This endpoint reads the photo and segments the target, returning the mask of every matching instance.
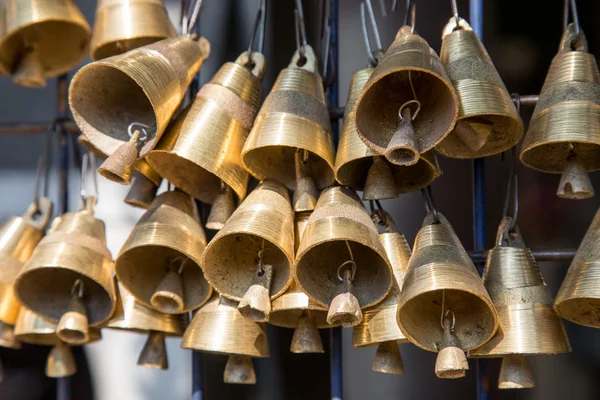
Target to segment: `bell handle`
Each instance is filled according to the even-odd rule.
[[[572,51],[589,52],[588,43],[585,35],[581,29],[578,33],[576,30],[575,24],[571,22],[567,27],[563,34],[559,47],[559,53],[572,52]]]
[[[505,216],[500,223],[498,228],[496,241],[496,245],[499,246],[521,248],[526,248],[525,244],[519,229],[518,226],[514,224],[513,218],[509,216]]]
[[[317,59],[313,49],[310,45],[304,45],[303,48],[304,55],[301,54],[300,51],[296,51],[293,56],[289,65],[290,68],[296,68],[303,69],[310,72],[315,73],[319,73],[319,69]]]
[[[454,16],[452,16],[449,21],[445,26],[442,33],[442,40],[446,38],[450,34],[455,31],[459,30],[472,31],[472,27],[470,25],[467,21],[460,17],[458,19]]]
[[[47,197],[43,196],[30,204],[27,210],[22,217],[26,223],[40,230],[44,230],[49,223],[52,216],[53,205],[51,201]]]
[[[257,79],[262,80],[266,72],[267,68],[267,62],[265,57],[262,53],[253,51],[250,58],[250,52],[245,51],[236,59],[235,63],[243,66],[249,69],[250,71]]]

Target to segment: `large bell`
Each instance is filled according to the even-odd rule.
[[[451,226],[444,216],[436,211],[428,214],[416,238],[409,264],[404,280],[398,304],[397,322],[401,330],[411,342],[428,351],[439,352],[436,364],[436,374],[442,378],[454,378],[463,377],[468,366],[464,352],[481,346],[492,338],[498,327],[497,313],[478,273]]]
[[[174,315],[164,314],[153,309],[147,307],[136,301],[134,297],[129,293],[123,285],[118,285],[119,295],[115,313],[106,327],[131,331],[148,335],[147,341],[142,351],[138,360],[138,365],[158,369],[168,369],[168,362],[165,343],[165,336],[182,336],[187,323],[187,314]]]
[[[168,314],[180,314],[197,308],[207,301],[210,296],[212,289],[204,277],[200,260],[206,244],[205,234],[199,222],[198,211],[195,202],[190,196],[178,191],[168,191],[157,196],[149,209],[139,220],[116,258],[115,267],[119,282],[139,301],[146,306]]]
[[[295,189],[297,185],[296,166],[296,153],[300,153],[305,169],[310,173],[303,179],[312,178],[315,187],[322,189],[334,183],[333,165],[335,157],[329,113],[325,100],[322,81],[318,71],[318,65],[314,52],[310,46],[304,46],[305,58],[296,52],[288,67],[280,73],[271,91],[260,110],[253,128],[244,145],[242,152],[243,166],[258,180],[273,179],[283,183],[290,189]]]
[[[263,54],[252,52],[253,69],[247,66],[249,62],[248,53],[244,52],[235,62],[229,62],[223,65],[209,83],[204,85],[179,126],[168,131],[148,157],[149,161],[158,173],[181,190],[206,203],[213,204],[220,193],[222,182],[231,187],[239,200],[245,197],[249,174],[243,168],[240,154],[246,138],[252,126],[262,98],[262,90],[261,81],[266,71],[266,62]]]
[[[240,302],[240,309],[247,317],[261,321],[267,321],[271,308],[270,301],[285,292],[292,280],[291,269],[294,258],[294,230],[293,215],[287,189],[276,181],[269,180],[261,183],[242,203],[207,246],[202,259],[207,279],[221,295]]]
[[[441,174],[434,152],[430,151],[423,153],[416,164],[408,166],[401,166],[389,163],[383,156],[379,156],[376,152],[365,145],[357,134],[355,118],[357,98],[374,69],[369,67],[355,72],[351,80],[343,126],[341,133],[335,161],[335,177],[338,182],[355,190],[364,191],[363,198],[367,200],[394,198],[402,193],[415,191],[427,186]]]
[[[46,79],[60,75],[76,67],[86,55],[91,33],[89,25],[73,0],[5,0],[0,3],[0,13],[2,20],[0,27],[0,63],[13,78],[16,83],[31,87],[41,87],[46,85]]]
[[[379,154],[385,155],[390,162],[400,165],[414,165],[419,159],[419,154],[432,149],[448,135],[454,126],[459,112],[457,96],[441,62],[435,52],[422,37],[412,32],[411,26],[403,26],[357,98],[355,121],[358,134],[365,144]]]
[[[135,49],[123,54],[87,64],[73,77],[69,90],[69,101],[76,123],[86,137],[100,152],[109,156],[100,169],[101,173],[109,179],[121,183],[129,183],[132,177],[134,161],[139,157],[145,156],[157,143],[187,91],[188,86],[210,52],[210,44],[203,36],[198,40],[189,37],[177,36]]]
[[[523,136],[524,126],[510,95],[487,52],[475,33],[467,22],[461,18],[452,17],[444,29],[442,36],[441,60],[450,79],[455,88],[459,101],[459,117],[454,129],[435,149],[444,156],[455,158],[476,158],[489,156],[506,151],[516,145]]]
[[[374,224],[358,198],[352,190],[342,187],[332,187],[323,191],[304,231],[296,256],[294,275],[301,290],[319,305],[329,308],[327,320],[330,324],[341,324],[346,327],[358,325],[362,319],[361,309],[374,305],[383,299],[388,293],[392,285],[392,270]]]
[[[494,337],[483,346],[469,352],[469,356],[478,357],[503,357],[498,388],[529,388],[534,386],[533,375],[529,369],[525,360],[526,355],[556,354],[570,352],[571,348],[561,320],[552,308],[553,299],[530,250],[526,248],[518,228],[512,229],[513,221],[511,217],[505,217],[500,224],[495,247],[489,252],[484,276],[484,283],[498,313],[499,327]]]
[[[224,373],[224,381],[227,383],[252,384],[256,383],[256,377],[250,357],[266,357],[270,356],[265,324],[243,317],[238,310],[236,302],[214,293],[209,302],[197,311],[184,334],[181,345],[184,348],[205,352],[230,355]]]
[[[582,31],[576,32],[572,23],[563,34],[558,54],[554,57],[543,86],[526,135],[523,144],[520,157],[521,161],[529,167],[545,172],[562,174],[557,196],[572,199],[581,199],[593,196],[594,192],[586,172],[600,169],[600,75],[595,57],[588,52],[587,42]]]
[[[162,0],[99,0],[97,6],[94,27],[90,47],[90,56],[93,61],[121,54],[126,52],[155,42],[176,35],[175,29],[170,20]]]

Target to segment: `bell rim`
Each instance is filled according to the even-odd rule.
[[[589,296],[591,295],[581,296],[582,295],[577,296],[570,292],[568,298],[560,299],[558,295],[552,307],[559,317],[579,325],[594,328],[600,328],[600,321],[596,324],[584,322],[586,320],[575,316],[571,313],[567,312],[564,308],[565,306],[569,306],[573,303],[577,303],[581,301],[597,303],[600,309],[600,296],[595,297]],[[581,316],[581,313],[577,314]]]
[[[600,152],[600,145],[598,142],[577,140],[557,140],[550,143],[546,142],[537,142],[525,147],[525,143],[524,143],[520,153],[520,160],[523,164],[532,169],[542,172],[552,174],[562,174],[562,170],[555,169],[551,169],[547,168],[542,165],[535,163],[530,162],[527,157],[529,155],[530,151],[545,147],[549,145],[557,144],[561,144],[568,145],[572,143],[578,144],[589,145],[593,145],[598,147],[598,151]],[[585,168],[587,172],[591,172],[595,171],[600,170],[600,161],[597,167],[598,168],[590,169]],[[524,135],[526,136],[530,133],[528,132]]]
[[[94,42],[94,37],[95,33],[93,33],[89,48],[90,48],[89,55],[93,63],[104,59],[122,54],[122,52],[104,56],[105,57],[98,56],[98,54],[110,47],[115,45],[120,42],[127,42],[146,41],[147,43],[134,47],[131,49],[142,47],[173,36],[157,35],[145,34],[141,35],[131,36],[124,39],[113,39],[96,42]]]

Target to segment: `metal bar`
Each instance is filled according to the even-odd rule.
[[[204,386],[203,382],[204,370],[204,354],[200,352],[196,351],[192,351],[192,371],[193,375],[192,384],[192,400],[202,400],[204,396]]]
[[[38,134],[46,132],[51,122],[45,123],[22,123],[16,122],[14,123],[4,123],[0,124],[0,135],[15,134]],[[62,124],[68,133],[78,133],[79,131],[78,126],[72,121],[70,120]]]
[[[531,251],[536,261],[541,262],[568,262],[572,260],[575,256],[577,249],[561,249],[559,250],[543,250]],[[481,264],[486,262],[489,250],[485,250],[483,251],[470,251],[469,254],[475,264]]]
[[[58,378],[57,381],[57,400],[71,400],[72,396],[71,395],[72,382],[71,381],[71,376],[67,376],[67,377]]]

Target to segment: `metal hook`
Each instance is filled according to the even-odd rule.
[[[337,272],[339,281],[344,283],[344,278],[342,278],[341,273],[341,272],[345,267],[350,266],[350,276],[346,278],[350,281],[354,280],[355,275],[356,271],[356,264],[354,260],[353,253],[349,243],[346,239],[345,242],[350,256],[350,260],[346,261],[339,266]]]
[[[77,297],[81,299],[83,297],[83,293],[84,285],[82,280],[81,279],[77,279],[74,283],[71,289],[71,295],[77,295]]]
[[[457,2],[457,0],[451,0],[451,5],[452,13],[455,18],[457,28],[460,24],[460,19],[458,11]]]
[[[149,132],[145,129],[149,129],[153,127],[139,122],[132,122],[128,127],[128,134],[130,138],[134,135],[135,131],[142,131],[138,140],[139,142],[143,142],[147,140],[149,136]]]
[[[508,217],[509,209],[512,197],[513,209],[512,222],[509,231],[510,233],[514,232],[517,222],[519,210],[519,193],[518,186],[517,161],[516,146],[511,149],[511,163],[508,182],[504,206],[503,213],[503,218]]]
[[[443,311],[442,315],[441,322],[442,329],[445,329],[444,322],[449,315],[450,314],[452,314],[452,321],[450,329],[453,333],[455,328],[456,322],[456,317],[454,312],[452,309],[448,309],[445,313]]]
[[[264,270],[263,265],[264,265],[263,261],[264,253],[270,249],[266,248],[265,247],[265,239],[262,239],[262,243],[261,248],[258,253],[258,262],[256,274],[261,277],[264,273]]]
[[[383,53],[383,48],[378,27],[372,7],[371,0],[366,0],[360,3],[361,21],[363,36],[368,54],[369,60],[372,66],[377,66],[380,57],[379,53]],[[366,12],[368,12],[375,43],[376,49],[373,50],[368,32],[366,16]]]
[[[385,0],[379,0],[380,10],[381,10],[381,14],[383,17],[387,17],[387,13]],[[392,12],[396,10],[398,2],[398,0],[393,0],[391,10]]]
[[[169,263],[169,269],[170,269],[176,273],[177,275],[181,275],[184,267],[189,259],[188,257],[178,256],[173,258],[172,258],[170,262]],[[175,264],[179,264],[178,266]]]
[[[190,37],[192,31],[196,25],[199,14],[203,1],[204,0],[196,0],[192,9],[191,5],[184,13],[182,20],[182,32],[184,36]],[[190,15],[190,8],[192,11]]]
[[[373,222],[377,225],[382,226],[386,228],[388,227],[388,212],[384,209],[379,200],[369,200],[369,204],[371,211],[371,218]]]
[[[415,29],[416,19],[416,4],[411,0],[407,0],[405,17],[403,25],[409,25],[411,28],[411,33],[414,33]]]
[[[258,9],[257,13],[252,30],[251,37],[248,47],[248,59],[250,64],[252,64],[252,47],[256,40],[257,42],[257,52],[262,54],[264,47],[266,24],[266,0],[258,0]]]
[[[563,21],[563,31],[566,31],[568,27],[570,13],[572,14],[573,22],[575,29],[575,34],[578,39],[581,31],[580,26],[578,12],[575,0],[565,0],[564,4]]]
[[[82,202],[83,207],[87,209],[90,199],[93,199],[93,203],[89,206],[93,207],[97,201],[98,197],[98,187],[96,174],[95,169],[96,164],[95,157],[94,153],[87,153],[83,155],[81,177],[81,185],[80,194]],[[93,194],[88,194],[86,189],[87,183],[88,168],[91,172],[92,180]]]
[[[302,4],[302,0],[295,0],[296,7],[294,11],[295,17],[295,26],[296,38],[297,50],[300,56],[300,60],[305,60],[305,46],[307,46],[307,40],[303,9]]]
[[[433,198],[431,186],[428,186],[420,190],[422,194],[425,204],[426,210],[428,213],[433,212],[434,222],[437,224],[441,223],[440,222],[438,211],[435,205]]]

